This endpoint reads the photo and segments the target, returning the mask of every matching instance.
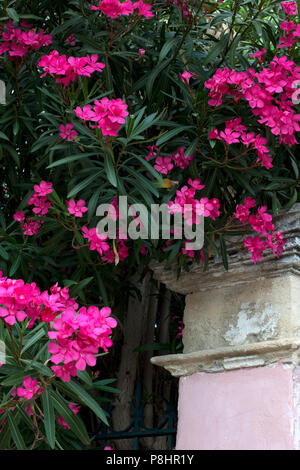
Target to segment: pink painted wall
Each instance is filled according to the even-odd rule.
[[[293,387],[293,369],[281,366],[265,367],[210,374],[197,374],[180,379],[179,400],[179,419],[176,450],[289,450],[294,448],[293,440],[294,424]]]

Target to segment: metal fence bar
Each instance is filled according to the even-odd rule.
[[[138,379],[135,398],[130,404],[132,408],[132,419],[130,424],[124,430],[116,431],[111,427],[106,426],[103,422],[91,437],[102,442],[104,446],[107,441],[121,439],[133,439],[133,450],[140,450],[140,438],[150,437],[167,436],[168,438],[168,448],[173,450],[175,443],[175,438],[177,431],[177,414],[176,389],[174,381],[172,380],[169,400],[163,399],[166,403],[165,418],[157,427],[150,429],[145,426],[144,421],[144,414],[145,404],[142,399],[142,385],[140,379]],[[111,415],[111,410],[106,409]]]

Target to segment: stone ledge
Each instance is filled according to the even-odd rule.
[[[152,357],[150,362],[154,365],[163,367],[167,370],[175,377],[187,376],[203,372],[210,373],[223,372],[236,369],[265,366],[277,363],[294,364],[299,364],[300,360],[300,339],[289,338],[278,340],[247,344],[234,347],[225,347],[212,350],[206,350],[183,354],[177,354]]]

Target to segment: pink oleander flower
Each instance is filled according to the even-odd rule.
[[[226,128],[225,130],[220,132],[220,138],[224,140],[226,143],[230,144],[234,143],[238,143],[240,142],[239,138],[241,134],[239,133],[241,132],[236,132],[232,129]]]
[[[260,50],[258,50],[254,53],[253,54],[249,54],[250,57],[254,57],[257,58],[258,62],[261,63],[263,62],[266,52],[267,52],[265,48],[264,48]]]
[[[146,256],[148,253],[148,249],[146,245],[144,244],[141,245],[140,253],[144,256]]]
[[[107,242],[108,238],[106,234],[98,234],[96,228],[94,228],[88,229],[85,225],[82,229],[83,237],[88,239],[90,242],[90,250],[97,250],[98,252],[101,256],[107,251],[111,248]]]
[[[51,366],[51,368],[57,377],[62,378],[60,379],[64,382],[69,382],[71,379],[71,377],[76,377],[77,375],[77,370],[74,364],[70,363],[62,366]]]
[[[148,146],[147,148],[149,151],[148,155],[144,158],[148,161],[152,158],[156,156],[157,155],[158,147],[157,148],[154,144],[153,146]]]
[[[18,397],[22,398],[26,398],[28,400],[30,400],[34,396],[40,393],[43,391],[38,384],[37,379],[33,379],[29,376],[27,376],[26,378],[25,376],[23,383],[23,387],[18,387],[16,392]]]
[[[267,210],[266,206],[258,207],[256,215],[252,214],[250,216],[250,209],[256,206],[256,201],[248,196],[244,201],[245,204],[237,205],[234,216],[244,224],[247,223],[251,225],[252,229],[261,234],[265,237],[265,241],[258,236],[252,237],[247,237],[244,241],[245,247],[251,251],[251,258],[255,263],[261,260],[263,251],[270,249],[278,257],[282,254],[284,245],[286,242],[283,238],[282,232],[274,232],[275,227],[272,221],[272,216],[266,212]]]
[[[22,21],[21,22],[21,27],[15,27],[12,21],[8,21],[4,27],[0,29],[0,55],[8,52],[11,60],[16,60],[31,51],[34,51],[52,43],[52,36],[49,34],[44,34],[43,29],[37,32],[33,29],[29,29],[32,25],[29,26]],[[25,27],[25,30],[21,29]]]
[[[261,71],[257,72],[251,67],[244,72],[238,72],[227,68],[222,69],[218,69],[214,76],[204,84],[209,90],[209,105],[214,106],[220,106],[223,102],[224,96],[232,97],[237,103],[243,99],[247,101],[254,116],[256,116],[259,124],[263,124],[269,128],[274,135],[278,136],[279,143],[285,143],[288,147],[298,143],[294,134],[300,130],[300,116],[294,109],[295,104],[290,100],[294,92],[293,83],[300,81],[300,70],[296,63],[290,60],[285,56],[279,58],[275,56],[269,66],[265,66]],[[258,151],[258,164],[271,169],[271,157],[264,152],[261,155]],[[282,39],[280,46],[288,47],[292,45],[296,32],[295,30],[289,37]],[[219,139],[218,133],[212,132],[209,138]],[[293,26],[285,22],[284,27],[285,29]]]
[[[24,212],[20,211],[18,212],[16,212],[13,217],[15,221],[21,222],[25,220],[25,217]]]
[[[201,220],[201,216],[210,217],[214,220],[215,218],[219,217],[220,213],[219,209],[221,204],[217,198],[210,199],[206,198],[202,198],[199,200],[195,198],[196,191],[204,188],[200,184],[200,180],[192,181],[190,178],[189,182],[190,188],[187,186],[182,187],[181,190],[177,190],[176,193],[175,201],[169,201],[168,206],[171,214],[178,213],[182,213],[185,220],[188,225],[199,224]]]
[[[196,74],[190,72],[186,70],[187,71],[185,71],[181,74],[179,74],[181,80],[185,85],[189,85],[189,83],[191,78],[196,76]]]
[[[83,76],[90,77],[92,73],[97,71],[102,72],[106,64],[98,62],[98,55],[94,54],[91,56],[87,55],[84,57],[75,57],[71,56],[67,58],[66,55],[59,55],[58,50],[54,50],[48,55],[44,55],[37,65],[45,71],[41,76],[41,78],[49,74],[55,78],[56,82],[66,86],[75,81],[79,77]]]
[[[262,259],[262,254],[265,249],[265,246],[262,239],[258,236],[253,237],[249,236],[244,241],[244,245],[251,253],[251,258],[256,265],[257,261],[261,261]]]
[[[53,191],[52,187],[52,183],[41,181],[40,185],[34,185],[34,192],[31,196],[28,202],[28,205],[32,205],[34,206],[32,210],[35,216],[44,217],[48,213],[51,203],[48,199],[48,195]],[[39,220],[31,220],[29,216],[26,217],[26,220],[23,212],[17,212],[14,216],[14,220],[19,221],[24,234],[28,236],[32,236],[38,233],[39,229],[44,222],[45,221]]]
[[[21,227],[24,233],[24,235],[31,236],[36,235],[38,232],[41,226],[41,222],[27,219],[27,220]]]
[[[94,100],[94,111],[90,105],[83,106],[84,108],[77,107],[73,112],[81,119],[97,123],[90,127],[101,129],[103,136],[109,135],[112,136],[117,136],[121,125],[125,123],[125,119],[129,114],[127,110],[128,105],[119,98],[110,100],[105,97],[100,100],[102,101]]]
[[[172,163],[172,161],[171,157],[166,157],[164,158],[159,156],[156,159],[154,167],[157,171],[163,174],[168,174],[168,172],[172,170],[174,166]]]
[[[113,344],[109,337],[112,332],[111,328],[115,328],[117,324],[116,320],[110,317],[111,310],[105,307],[100,310],[96,307],[90,307],[87,309],[83,306],[77,314],[75,310],[70,308],[63,312],[52,323],[52,331],[48,332],[49,338],[54,341],[49,343],[48,348],[51,355],[51,361],[56,365],[51,367],[54,372],[57,376],[61,377],[63,381],[69,381],[71,376],[75,376],[78,370],[85,370],[87,365],[94,366],[96,363],[96,356],[99,348],[106,350]]]
[[[181,339],[183,335],[183,331],[185,327],[184,323],[181,321],[179,321],[178,324],[178,332],[176,336],[177,339]]]
[[[60,133],[60,137],[61,135],[62,139],[66,139],[68,141],[74,141],[78,135],[78,132],[74,130],[74,128],[73,124],[69,123],[68,122],[65,126],[60,124],[59,129],[61,131]]]
[[[98,10],[100,11],[107,16],[108,16],[113,19],[122,15],[128,16],[129,14],[133,13],[134,9],[132,2],[128,0],[123,3],[122,3],[118,0],[102,0],[98,6],[94,6],[94,5],[90,8],[93,10]]]
[[[184,242],[184,246],[181,250],[182,254],[183,254],[191,258],[194,258],[195,256],[195,251],[193,250],[189,250],[186,248],[186,244],[190,243],[192,241],[186,241]],[[175,336],[178,337],[179,339],[179,336]]]
[[[74,413],[74,414],[78,414],[79,412],[79,408],[80,410],[81,406],[74,404],[76,403],[71,402],[69,403],[68,404],[68,405],[70,408]]]
[[[58,418],[58,422],[61,427],[66,430],[70,429],[70,427],[67,422],[66,422],[62,416],[59,416]]]
[[[190,13],[188,9],[188,0],[181,0],[179,3],[179,0],[174,0],[174,4],[179,8],[181,8],[182,14],[184,18],[186,18],[190,16]]]
[[[76,116],[83,120],[92,120],[94,119],[96,115],[94,111],[92,111],[92,109],[91,105],[86,105],[81,109],[78,105],[74,111],[74,112],[76,115]]]
[[[124,241],[125,240],[119,240],[117,237],[116,249],[118,256],[120,262],[123,262],[129,255],[129,250]],[[115,252],[114,250],[110,250],[105,252],[102,258],[105,261],[110,264],[116,263],[115,262]],[[134,219],[138,227],[138,218]]]
[[[188,183],[191,187],[192,188],[193,188],[199,191],[205,188],[205,185],[201,185],[201,183],[200,179],[198,179],[192,180],[191,177],[188,181]]]
[[[139,51],[139,56],[141,57],[145,55],[146,51],[145,50],[140,48]]]
[[[185,151],[184,147],[181,147],[177,149],[176,153],[171,156],[172,159],[175,165],[176,166],[180,167],[182,169],[186,169],[189,165],[191,160],[193,160],[194,156],[193,154],[190,155],[185,157]]]
[[[34,188],[35,193],[40,197],[42,196],[46,196],[51,193],[53,192],[52,185],[52,183],[43,181],[40,181],[42,182],[38,185],[35,185]]]
[[[66,203],[68,207],[68,212],[76,217],[83,217],[83,213],[87,212],[89,208],[85,207],[86,201],[81,199],[77,201],[77,202],[73,199],[68,202],[67,200]]]
[[[151,11],[152,5],[144,2],[143,0],[139,0],[133,4],[134,9],[138,9],[138,15],[143,16],[146,18],[150,18],[155,16],[154,15]]]
[[[294,37],[293,35],[289,35],[285,37],[280,37],[280,42],[278,46],[276,47],[281,48],[291,48],[297,41]]]
[[[25,411],[30,418],[33,415],[34,409],[32,405],[33,404],[30,404],[25,407]]]
[[[219,133],[217,129],[214,129],[208,133],[211,140],[222,140],[230,145],[233,143],[241,143],[248,147],[250,152],[252,150],[256,150],[257,154],[257,166],[263,166],[268,169],[273,168],[272,158],[269,154],[269,149],[266,147],[267,139],[262,137],[261,135],[255,135],[254,132],[246,132],[247,128],[241,124],[241,118],[237,118],[230,121],[225,122],[226,129]],[[249,153],[247,151],[243,154]]]
[[[71,46],[75,46],[76,44],[75,36],[76,35],[72,34],[66,38],[64,42],[70,45]]]
[[[0,318],[9,325],[13,325],[17,321],[23,322],[28,316],[30,320],[28,328],[32,328],[36,320],[48,323],[48,334],[50,341],[48,345],[48,349],[51,355],[52,369],[55,375],[64,381],[68,381],[77,375],[77,370],[85,370],[87,365],[94,366],[96,362],[96,357],[100,348],[106,352],[112,345],[111,335],[113,330],[117,325],[117,321],[111,317],[111,309],[107,307],[99,309],[95,306],[83,307],[78,310],[79,307],[75,300],[70,298],[68,288],[61,288],[56,284],[50,288],[50,293],[40,291],[35,283],[25,284],[23,280],[16,280],[3,277],[0,271]],[[36,380],[28,376],[24,379],[23,386],[14,390],[12,396],[29,399],[43,392]],[[80,408],[73,403],[69,403],[70,408],[77,414]]]

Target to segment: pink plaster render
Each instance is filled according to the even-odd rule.
[[[294,424],[295,418],[293,388],[293,369],[280,366],[273,367],[265,367],[233,371],[221,373],[197,374],[180,379],[179,402],[179,419],[176,450],[294,450]]]

